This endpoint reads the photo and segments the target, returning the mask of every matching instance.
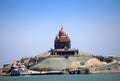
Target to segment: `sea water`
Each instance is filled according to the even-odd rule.
[[[80,75],[34,75],[30,76],[32,75],[20,76],[0,76],[0,81],[120,81],[120,74],[82,74]]]

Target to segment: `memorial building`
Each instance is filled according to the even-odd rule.
[[[69,37],[66,33],[62,27],[58,34],[55,38],[54,43],[54,49],[51,50],[51,55],[65,55],[69,56],[70,55],[74,55],[78,54],[78,50],[74,49],[71,49],[71,41]]]

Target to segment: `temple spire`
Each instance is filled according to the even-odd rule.
[[[61,25],[61,30],[63,30],[63,25]]]
[[[51,50],[51,54],[54,55],[61,55],[65,56],[74,55],[78,54],[78,50],[74,49],[71,49],[71,42],[69,37],[64,30],[62,25],[61,24],[61,29],[60,29],[58,34],[55,38],[54,43],[54,49]]]
[[[70,42],[71,44],[71,42],[69,37],[64,30],[62,26],[58,34],[55,39],[55,43],[54,46],[55,44],[54,48],[57,49],[63,49],[66,48],[64,47],[71,48]]]

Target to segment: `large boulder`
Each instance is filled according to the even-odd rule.
[[[99,60],[95,58],[91,59],[89,59],[85,64],[86,67],[96,67],[101,66],[107,64],[106,62],[102,62]]]

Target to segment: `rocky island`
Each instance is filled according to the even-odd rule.
[[[82,52],[77,49],[73,48],[71,48],[71,41],[69,37],[65,32],[63,28],[62,27],[58,34],[55,38],[54,43],[54,49],[50,49],[49,51],[42,53],[39,54],[31,58],[23,58],[19,60],[16,60],[12,63],[14,64],[4,64],[3,68],[0,69],[0,75],[9,75],[13,76],[26,75],[35,75],[52,74],[81,74],[98,73],[120,73],[120,57],[106,56],[96,56],[88,53]]]

